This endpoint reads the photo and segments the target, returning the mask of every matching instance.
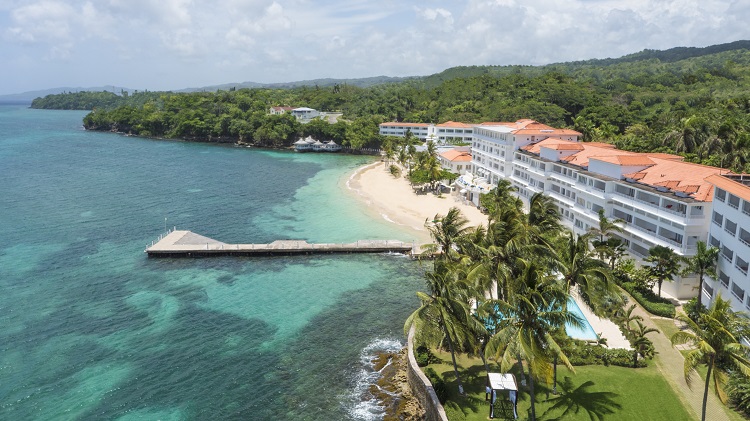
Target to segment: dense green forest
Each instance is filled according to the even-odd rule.
[[[573,128],[583,133],[584,140],[614,143],[620,148],[637,151],[662,151],[682,154],[692,161],[731,168],[736,171],[750,170],[750,52],[746,41],[701,49],[687,48],[658,52],[650,50],[617,59],[594,60],[539,66],[478,66],[453,68],[432,76],[363,88],[343,83],[328,87],[306,86],[289,89],[247,89],[194,93],[140,93],[127,96],[107,95],[116,105],[101,104],[83,121],[88,129],[119,131],[138,135],[212,141],[241,142],[265,146],[288,146],[300,135],[311,135],[355,147],[379,147],[384,140],[377,132],[379,123],[390,120],[437,123],[450,120],[472,123],[530,118],[555,126]],[[318,121],[303,126],[288,116],[269,116],[268,107],[276,105],[306,106],[324,111],[341,111],[345,120],[333,125]],[[47,102],[83,101],[79,93],[46,97]]]

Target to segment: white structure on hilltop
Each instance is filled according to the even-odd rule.
[[[316,117],[320,116],[321,114],[320,112],[314,109],[305,107],[301,107],[299,108],[295,108],[291,110],[291,114],[299,120],[305,122],[311,120]]]
[[[706,180],[714,186],[714,197],[708,241],[708,245],[712,245],[719,248],[719,254],[716,281],[708,278],[704,281],[702,293],[704,298],[703,303],[708,303],[720,294],[722,299],[730,301],[733,311],[750,311],[750,279],[748,279],[748,267],[750,260],[750,176],[746,175],[723,174],[710,176]]]
[[[554,128],[529,120],[521,120],[514,123],[486,123],[475,127],[472,154],[473,187],[468,186],[460,178],[459,183],[474,202],[478,203],[478,195],[501,179],[508,179],[517,190],[516,194],[528,205],[528,199],[536,193],[544,193],[553,199],[560,212],[562,221],[576,233],[581,234],[598,225],[598,212],[603,209],[605,217],[625,220],[625,231],[618,235],[631,255],[640,259],[648,256],[648,250],[655,245],[668,246],[682,256],[694,255],[697,241],[706,239],[709,228],[714,186],[705,179],[728,171],[722,169],[684,162],[681,156],[658,153],[637,153],[619,150],[608,144],[578,142],[579,133],[572,130]],[[680,299],[694,296],[697,277],[678,278],[675,282],[664,284],[663,289],[666,293]]]
[[[274,115],[280,115],[291,112],[294,108],[292,107],[276,106],[274,107],[270,107],[269,112],[269,114]]]
[[[407,132],[411,131],[414,137],[424,141],[429,139],[439,144],[471,143],[473,134],[473,125],[449,121],[440,124],[393,122],[387,122],[379,125],[379,132],[381,135],[405,137]]]

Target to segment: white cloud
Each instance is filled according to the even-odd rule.
[[[0,33],[11,82],[0,82],[0,92],[16,89],[12,79],[36,80],[36,86],[113,84],[152,89],[171,88],[237,81],[286,81],[324,77],[358,77],[376,75],[426,75],[455,65],[488,64],[537,64],[602,57],[615,57],[649,48],[663,49],[678,46],[701,46],[747,38],[746,23],[750,17],[750,4],[745,0],[483,0],[432,0],[428,3],[405,0],[217,0],[213,2],[193,0],[0,0]],[[40,59],[63,63],[67,61],[71,67],[70,75],[79,75],[74,66],[85,66],[100,80],[60,81],[54,67],[29,64]]]

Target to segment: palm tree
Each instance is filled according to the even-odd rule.
[[[451,354],[454,371],[457,381],[459,393],[464,394],[463,387],[457,367],[455,355],[458,346],[463,347],[467,344],[474,344],[479,333],[484,332],[484,327],[471,313],[470,301],[475,295],[469,283],[455,275],[459,272],[451,270],[447,262],[438,261],[434,271],[426,273],[428,293],[422,292],[416,292],[421,301],[421,306],[408,317],[404,326],[404,332],[408,331],[413,323],[419,328],[424,325],[430,325],[440,330]]]
[[[748,327],[748,321],[731,310],[729,301],[724,300],[718,295],[707,311],[699,314],[697,322],[683,314],[677,315],[678,319],[687,324],[690,330],[679,331],[670,338],[673,345],[690,344],[695,348],[686,355],[684,366],[684,374],[687,385],[691,386],[691,378],[695,368],[699,365],[706,365],[707,369],[702,408],[702,421],[706,420],[706,411],[709,388],[712,382],[714,390],[722,403],[727,403],[727,395],[724,389],[727,376],[724,370],[725,366],[739,369],[744,375],[750,375],[750,361],[747,357],[749,349],[741,343],[739,333],[745,331]]]
[[[638,356],[640,355],[645,358],[648,357],[653,356],[654,350],[653,343],[645,336],[649,333],[660,332],[656,329],[647,327],[639,320],[635,320],[637,325],[636,329],[630,331],[632,336],[632,344],[634,349],[633,360],[633,368],[637,367]]]
[[[514,362],[517,353],[528,363],[531,401],[531,419],[536,420],[534,381],[535,377],[549,379],[552,374],[551,360],[555,357],[572,371],[574,370],[568,359],[551,333],[569,323],[580,326],[581,321],[578,317],[567,311],[565,304],[568,296],[554,275],[536,261],[519,259],[517,265],[522,268],[509,301],[496,301],[498,312],[502,315],[499,330],[490,339],[487,346],[487,352],[499,360],[502,370],[507,371]]]
[[[443,258],[454,261],[458,260],[457,252],[454,248],[460,241],[461,237],[470,232],[471,228],[467,227],[468,221],[461,213],[458,208],[452,207],[445,216],[435,215],[434,220],[430,223],[426,224],[434,243],[423,246],[423,249],[430,254],[442,253]]]
[[[669,132],[665,137],[663,143],[666,146],[671,146],[677,152],[693,153],[697,150],[709,136],[710,128],[707,119],[693,115],[687,118],[682,118],[680,129]]]
[[[560,232],[562,228],[560,220],[560,214],[556,204],[552,198],[541,193],[535,193],[530,199],[528,218],[530,225],[539,227],[542,231],[554,235]]]
[[[715,279],[716,277],[716,272],[715,270],[719,252],[718,248],[713,246],[708,247],[706,243],[700,240],[696,245],[696,255],[686,259],[687,266],[686,271],[690,273],[697,273],[699,281],[697,301],[697,307],[698,311],[702,311],[702,287],[705,275],[707,275]]]
[[[562,275],[565,289],[568,293],[577,290],[586,305],[594,311],[599,312],[603,303],[608,299],[615,298],[619,300],[619,295],[615,285],[610,282],[611,274],[609,267],[605,262],[592,257],[589,248],[589,234],[576,235],[568,230],[563,236],[558,251],[559,259],[554,262],[558,271]]]
[[[636,304],[632,304],[625,312],[618,316],[626,330],[626,336],[631,336],[635,330],[632,327],[632,322],[637,321],[641,321],[644,319],[639,315],[632,315],[633,311],[637,308]]]
[[[606,217],[604,209],[598,210],[599,223],[598,227],[592,227],[589,231],[592,235],[598,237],[592,241],[592,244],[599,254],[599,258],[603,260],[608,253],[609,244],[607,240],[611,238],[611,233],[621,233],[625,230],[622,225],[626,222],[620,218],[612,220]]]
[[[661,298],[662,283],[666,280],[672,281],[675,275],[679,273],[679,265],[680,257],[672,248],[665,246],[658,245],[649,249],[649,256],[644,260],[653,264],[649,269],[650,274],[655,278],[658,284],[658,294]]]

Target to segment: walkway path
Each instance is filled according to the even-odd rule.
[[[699,421],[702,408],[704,383],[696,372],[692,379],[692,389],[687,386],[683,375],[684,358],[680,351],[672,346],[670,340],[652,320],[660,317],[652,315],[642,308],[632,297],[628,296],[631,302],[637,304],[633,314],[643,317],[645,325],[652,328],[659,329],[660,334],[652,333],[647,336],[653,343],[657,354],[654,360],[659,370],[682,400],[684,405],[693,412],[695,419]],[[731,421],[726,412],[728,408],[718,400],[713,391],[709,390],[706,419],[712,421]]]

